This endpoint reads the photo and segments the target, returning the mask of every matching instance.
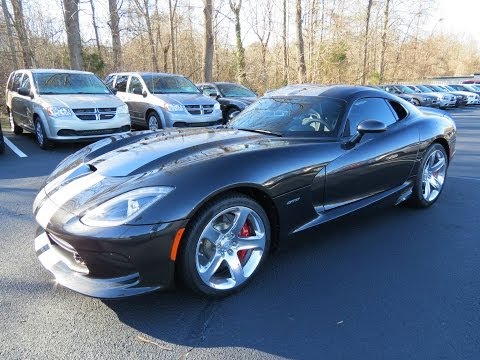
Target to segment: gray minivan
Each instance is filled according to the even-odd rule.
[[[117,98],[95,74],[89,72],[53,69],[30,69],[28,70],[18,70],[11,73],[6,88],[6,99],[7,111],[15,134],[19,135],[25,130],[35,133],[38,143],[42,149],[50,148],[54,141],[69,141],[90,140],[130,131],[131,124],[127,105]]]
[[[181,75],[161,73],[152,73],[127,72],[110,74],[106,77],[105,82],[109,87],[117,91],[117,96],[129,106],[132,125],[153,130],[170,127],[202,127],[222,124],[222,114],[219,103],[215,100],[202,94],[196,86],[187,78]]]

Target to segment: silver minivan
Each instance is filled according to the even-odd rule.
[[[19,135],[25,130],[35,133],[38,142],[42,150],[51,147],[54,141],[71,141],[90,140],[130,131],[131,126],[128,108],[97,76],[90,72],[52,69],[31,69],[27,70],[18,70],[11,73],[6,88],[6,102],[8,115],[15,134]]]
[[[219,103],[215,100],[202,94],[196,86],[187,78],[181,75],[161,73],[145,73],[130,72],[126,73],[114,73],[106,77],[105,82],[109,87],[117,91],[117,96],[129,106],[132,125],[153,130],[170,127],[202,127],[222,124],[222,114]]]

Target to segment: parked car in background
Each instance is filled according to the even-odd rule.
[[[433,91],[429,88],[423,85],[409,85],[411,88],[418,92],[423,94],[436,96],[439,100],[439,108],[442,109],[450,108],[455,106],[456,102],[456,97],[453,95],[448,93]]]
[[[449,85],[441,85],[448,90],[453,92],[462,94],[466,97],[467,101],[467,105],[475,105],[480,104],[480,95],[470,91],[459,90]]]
[[[130,131],[130,119],[127,106],[111,92],[97,76],[90,72],[50,69],[34,69],[30,70],[18,70],[11,73],[6,88],[6,101],[7,109],[14,133],[18,135],[25,130],[35,133],[39,146],[43,149],[50,148],[55,141],[79,141],[97,139],[111,135]]]
[[[224,122],[228,121],[233,113],[241,111],[247,106],[254,102],[257,98],[257,96],[253,91],[242,85],[228,82],[215,82],[211,83],[201,83],[196,85],[204,95],[214,97],[220,104],[223,116]]]
[[[0,154],[4,153],[5,149],[5,144],[3,134],[1,123],[0,124]]]
[[[465,95],[458,93],[454,91],[451,91],[447,89],[437,85],[433,85],[426,84],[422,85],[430,89],[435,92],[447,93],[452,95],[455,96],[456,101],[454,106],[456,107],[463,106],[467,104],[467,98]]]
[[[416,92],[408,87],[404,85],[394,84],[384,85],[380,87],[388,92],[397,95],[406,94],[412,97],[412,103],[417,106],[432,107],[439,107],[439,100],[437,96],[430,95],[424,94],[420,94]]]
[[[414,100],[413,102],[414,97],[408,94],[394,94],[401,98],[415,105]],[[368,87],[383,91],[387,91],[385,89],[380,86],[376,85],[367,85]]]
[[[480,84],[480,79],[474,79],[470,80],[466,80],[461,83],[463,84]]]
[[[133,126],[156,130],[161,128],[176,127],[198,127],[218,125],[222,124],[222,114],[219,103],[215,100],[202,94],[196,86],[187,78],[181,75],[161,73],[152,73],[126,72],[110,74],[105,78],[106,85],[117,90],[117,96],[128,105]]]
[[[474,93],[480,96],[480,90],[470,84],[450,84],[449,86],[457,90],[463,91],[467,91],[473,93]]]

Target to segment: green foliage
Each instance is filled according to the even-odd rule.
[[[370,76],[368,80],[368,84],[375,85],[381,84],[380,83],[381,79],[380,78],[380,73],[376,71],[375,70]]]
[[[88,50],[82,52],[82,56],[84,65],[86,71],[89,71],[94,73],[102,77],[105,75],[105,63],[100,53],[94,52],[89,52]]]

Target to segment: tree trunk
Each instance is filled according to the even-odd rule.
[[[30,49],[28,36],[24,18],[23,9],[21,0],[11,0],[14,16],[14,25],[16,30],[20,45],[22,53],[23,61],[25,68],[32,68],[34,60],[33,58],[31,49]]]
[[[373,2],[373,0],[369,0],[368,2],[365,26],[365,30],[364,49],[363,65],[362,80],[362,85],[366,84],[367,69],[368,53],[368,43],[369,29],[369,25],[371,13],[371,9]]]
[[[302,29],[302,9],[301,0],[296,0],[296,21],[297,43],[297,48],[298,70],[298,79],[299,83],[303,83],[305,81],[306,73],[305,57],[304,46],[303,34]]]
[[[90,0],[90,2],[92,13],[92,24],[94,28],[95,37],[98,54],[100,54],[101,51],[99,34],[98,31],[98,27],[96,21],[95,13],[94,0]]]
[[[229,0],[230,7],[234,15],[235,19],[235,23],[236,45],[237,49],[236,53],[237,57],[237,76],[239,83],[246,84],[245,59],[245,52],[241,36],[240,13],[242,2],[242,0],[239,0],[237,4],[233,0]]]
[[[214,48],[213,29],[212,19],[213,17],[213,9],[212,0],[204,0],[204,9],[203,9],[205,25],[204,44],[204,61],[203,82],[211,82],[212,80]]]
[[[15,41],[13,37],[12,26],[12,20],[10,12],[9,12],[6,0],[2,0],[2,7],[5,20],[10,53],[14,69],[18,69],[19,68],[17,56],[16,51]]]
[[[287,29],[287,0],[283,0],[283,54],[283,85],[287,85],[288,83],[288,56]]]
[[[151,54],[152,68],[153,66],[155,72],[159,72],[159,68],[157,54],[157,49],[155,45],[155,41],[149,13],[149,7],[148,0],[143,0],[144,6],[143,10],[144,12],[144,16],[147,28],[147,31],[149,43],[151,50]]]
[[[170,34],[171,50],[172,72],[175,73],[177,72],[176,59],[176,46],[175,39],[174,26],[174,22],[178,0],[176,0],[172,8],[172,0],[169,0],[169,16]]]
[[[110,23],[109,23],[111,31],[112,38],[112,42],[113,60],[114,71],[118,71],[122,69],[123,64],[122,55],[122,51],[120,34],[119,25],[119,8],[117,4],[117,0],[108,0],[109,4],[110,19]]]
[[[381,39],[381,54],[380,63],[379,82],[382,83],[384,82],[385,72],[385,57],[387,45],[387,36],[389,17],[389,10],[390,0],[386,0],[384,15],[384,19],[382,35]]]
[[[80,29],[79,25],[78,6],[78,0],[63,0],[64,6],[64,16],[65,24],[67,35],[67,40],[69,52],[70,60],[70,65],[71,69],[78,70],[83,70],[82,48],[81,43]]]

